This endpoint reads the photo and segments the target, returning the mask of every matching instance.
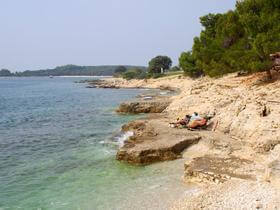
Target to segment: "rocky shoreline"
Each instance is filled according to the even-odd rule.
[[[120,113],[128,113],[132,114],[147,113],[161,113],[169,106],[171,102],[168,98],[169,97],[161,97],[163,98],[159,98],[147,101],[145,99],[134,101],[127,102],[121,103],[119,107],[116,111]]]
[[[218,79],[202,78],[193,80],[176,76],[149,80],[135,80],[129,81],[111,78],[106,80],[100,88],[110,87],[115,88],[158,88],[172,90],[181,90],[178,95],[147,101],[143,100],[121,104],[118,111],[128,113],[153,113],[145,120],[135,121],[123,126],[123,131],[133,131],[134,135],[124,143],[123,147],[119,150],[116,157],[118,160],[138,165],[143,165],[180,158],[185,158],[183,181],[199,183],[204,189],[198,193],[190,195],[174,204],[174,209],[220,209],[224,207],[232,209],[252,209],[250,208],[276,209],[280,208],[280,202],[276,203],[280,190],[280,107],[277,100],[280,96],[278,80],[268,83],[262,81],[262,73],[238,78],[234,74]],[[185,129],[175,129],[168,126],[169,122],[175,121],[178,117],[182,117],[187,113],[192,113],[196,111],[202,114],[217,113],[213,120],[218,124],[216,132],[206,131],[191,132]],[[226,194],[233,194],[234,199],[229,200]],[[249,186],[264,186],[264,190],[252,187]],[[243,197],[237,194],[242,191]],[[250,200],[256,196],[256,201]],[[249,188],[242,188],[248,184]],[[244,199],[247,195],[248,199]]]
[[[116,157],[118,160],[137,165],[145,165],[157,162],[177,159],[182,157],[182,152],[187,148],[192,145],[197,143],[201,138],[199,135],[183,129],[179,130],[175,130],[167,126],[168,124],[161,118],[158,119],[140,120],[132,122],[122,127],[124,131],[132,131],[134,134],[134,136],[129,138],[119,150]]]

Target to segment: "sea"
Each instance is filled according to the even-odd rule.
[[[145,117],[144,115],[120,115],[114,111],[121,102],[129,100],[148,91],[143,89],[87,89],[85,84],[75,83],[75,81],[93,78],[51,77],[30,77],[28,78],[0,78],[0,210],[15,209],[37,210],[54,209],[65,210],[118,209],[163,209],[167,207],[166,201],[172,201],[178,193],[185,192],[185,188],[181,187],[180,174],[176,172],[181,170],[182,164],[176,168],[176,164],[170,162],[143,167],[132,166],[115,160],[116,153],[121,144],[130,134],[121,132],[121,126],[132,120]]]

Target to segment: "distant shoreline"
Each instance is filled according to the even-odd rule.
[[[142,70],[148,69],[144,66],[134,66],[126,65],[122,66],[118,65],[114,65],[94,66],[87,66],[69,65],[65,65],[63,66],[58,66],[52,69],[29,70],[27,70],[20,72],[11,72],[10,70],[6,69],[0,69],[0,76],[87,76],[85,75],[94,76],[110,76],[114,75],[116,70],[120,67],[123,67],[129,70],[130,69],[138,68]]]
[[[111,78],[114,76],[87,76],[83,75],[85,76],[52,76],[55,77],[67,77],[65,78],[71,77],[75,78],[76,77],[91,77],[96,78],[100,77],[103,78]]]

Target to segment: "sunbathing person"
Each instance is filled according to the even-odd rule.
[[[195,129],[207,125],[207,119],[200,116],[199,115],[198,113],[194,112],[195,113],[190,116],[191,115],[186,115],[184,119],[180,120],[178,118],[176,123],[170,123],[170,127],[173,127],[184,126],[191,129]]]
[[[177,122],[176,124],[183,125],[187,126],[191,118],[191,116],[190,115],[186,115],[185,118]]]
[[[171,127],[177,127],[181,125],[182,126],[187,126],[191,118],[191,116],[190,115],[186,115],[184,119],[179,120],[179,119],[178,117],[177,122],[173,123],[170,123]]]
[[[207,124],[207,120],[206,119],[199,116],[198,113],[195,112],[191,117],[187,126],[189,128],[194,129],[196,128],[205,126]]]

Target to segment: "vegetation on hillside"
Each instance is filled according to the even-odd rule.
[[[246,71],[249,73],[261,71],[267,71],[269,77],[271,77],[270,70],[272,66],[272,62],[269,57],[270,54],[275,52],[280,51],[280,0],[245,0],[237,3],[234,11],[229,11],[224,14],[209,14],[200,18],[200,21],[204,29],[199,36],[194,39],[194,43],[191,52],[186,52],[182,53],[179,60],[179,64],[186,74],[193,77],[203,73],[212,77],[220,76],[229,73],[239,71]]]
[[[151,59],[150,63],[149,61],[148,69],[135,68],[133,69],[127,70],[121,67],[121,66],[116,69],[114,76],[119,77],[121,77],[128,80],[133,79],[138,79],[157,78],[163,76],[168,71],[177,71],[181,70],[177,67],[175,67],[171,68],[172,64],[172,60],[167,56],[156,56],[155,58]]]
[[[135,69],[131,69],[122,74],[122,76],[123,78],[128,80],[133,79],[143,79],[147,78],[147,72],[145,70],[137,68],[133,68]]]
[[[87,66],[67,65],[63,65],[65,66],[60,66],[53,69],[40,70],[34,71],[29,71],[29,70],[22,72],[11,73],[11,72],[5,69],[1,70],[0,72],[0,76],[51,76],[49,75],[56,76],[111,76],[116,72],[114,71],[119,70],[120,66]],[[133,69],[137,68],[142,69],[146,69],[146,67],[136,66],[121,66],[126,69],[125,70],[129,69]]]
[[[117,67],[114,73],[114,77],[119,77],[123,78],[127,80],[136,79],[143,79],[147,78],[147,70],[143,68],[139,68],[135,67],[136,68],[131,68],[129,69],[123,66],[118,66],[120,67]]]
[[[0,72],[0,78],[1,76],[4,77],[13,76],[13,74],[7,69],[1,69]]]
[[[124,66],[118,66],[115,71],[115,74],[121,74],[127,71],[127,68]]]

